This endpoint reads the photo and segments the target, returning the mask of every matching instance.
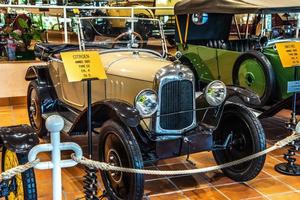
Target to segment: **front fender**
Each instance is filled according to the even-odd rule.
[[[224,107],[229,99],[233,97],[237,97],[239,98],[245,103],[249,105],[260,105],[260,99],[258,95],[251,91],[247,89],[239,87],[233,86],[226,86],[227,88],[227,96],[224,102],[224,103],[219,106],[213,107],[209,105],[206,101],[204,93],[201,93],[196,100],[196,109],[208,108],[209,109],[197,111],[197,121],[203,124],[208,126],[213,129],[216,129],[218,125],[223,112]]]
[[[117,120],[115,121],[120,121],[125,125],[132,128],[137,127],[140,123],[141,118],[140,117],[139,113],[133,106],[126,102],[118,100],[111,99],[107,99],[107,100],[100,101],[92,104],[92,118],[95,123],[94,127],[101,127],[102,124],[106,121],[110,119]],[[87,109],[85,109],[77,118],[74,123],[73,127],[71,128],[70,133],[75,132],[86,132],[87,130],[87,126],[86,122],[87,118]]]
[[[133,106],[126,102],[117,100],[104,100],[106,101],[102,101],[102,106],[105,106],[110,109],[109,110],[113,111],[113,114],[117,116],[124,124],[130,127],[137,127],[140,123],[141,118],[139,112]]]
[[[255,93],[248,89],[242,87],[232,86],[227,86],[227,96],[226,100],[235,96],[241,99],[245,104],[250,105],[257,106],[261,105],[260,97]]]

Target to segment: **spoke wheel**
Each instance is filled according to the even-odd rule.
[[[135,168],[139,169],[143,168],[143,163],[139,147],[134,137],[130,131],[126,131],[118,124],[112,121],[108,121],[102,126],[100,133],[100,160],[115,166]],[[107,193],[111,199],[121,200],[126,199],[138,200],[142,199],[143,195],[144,186],[144,176],[141,174],[133,174],[120,172],[110,171],[101,171],[102,179],[104,183]]]
[[[29,120],[31,125],[35,130],[38,134],[39,137],[42,137],[46,135],[47,131],[45,125],[45,121],[42,117],[41,103],[40,96],[38,88],[36,81],[31,81],[28,87],[27,96],[27,108]]]
[[[259,95],[261,101],[261,105],[257,107],[263,106],[269,102],[276,87],[275,78],[274,72],[271,64],[267,58],[264,54],[258,51],[250,51],[240,55],[236,61],[233,68],[232,76],[233,80],[233,84],[244,87],[251,90]]]
[[[231,139],[226,149],[222,150],[214,151],[213,154],[215,159],[218,164],[222,164],[240,159],[249,155],[256,153],[265,149],[265,138],[264,131],[258,119],[254,115],[251,111],[250,111],[244,106],[237,104],[226,104],[220,123],[218,128],[214,134],[215,143],[219,144],[223,144],[226,140],[230,134],[231,135]],[[223,169],[224,174],[230,178],[236,181],[247,181],[255,178],[262,169],[265,161],[265,155],[249,161]]]
[[[6,200],[37,200],[36,187],[34,171],[33,169],[30,169],[21,174],[17,174],[14,178],[16,186],[16,191],[10,193],[8,197],[6,197]],[[2,153],[2,169],[5,171],[18,166],[27,162],[27,155],[23,154],[18,154],[12,151],[5,148],[3,148]]]

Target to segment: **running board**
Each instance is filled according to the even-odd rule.
[[[67,133],[69,133],[73,125],[72,122],[71,122],[65,118],[58,112],[48,112],[50,113],[46,113],[42,114],[43,119],[45,119],[45,120],[49,117],[53,115],[58,115],[62,117],[64,121],[64,128],[63,126],[62,132]]]

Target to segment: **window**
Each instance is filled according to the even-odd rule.
[[[193,14],[192,16],[192,20],[195,25],[201,25],[205,24],[208,20],[208,14],[206,13],[203,13],[199,14]]]

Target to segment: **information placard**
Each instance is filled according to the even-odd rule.
[[[300,92],[300,81],[289,81],[287,87],[288,85],[287,90],[288,93],[291,93],[298,92],[296,93]]]
[[[288,67],[295,67],[300,66],[300,42],[285,42],[281,43],[277,43],[276,45],[276,48],[278,52],[281,62],[283,67],[287,68]]]
[[[98,51],[71,51],[69,52],[62,52],[61,55],[64,65],[67,76],[69,82],[84,81],[84,80],[97,79],[107,79],[103,64],[102,62]]]

